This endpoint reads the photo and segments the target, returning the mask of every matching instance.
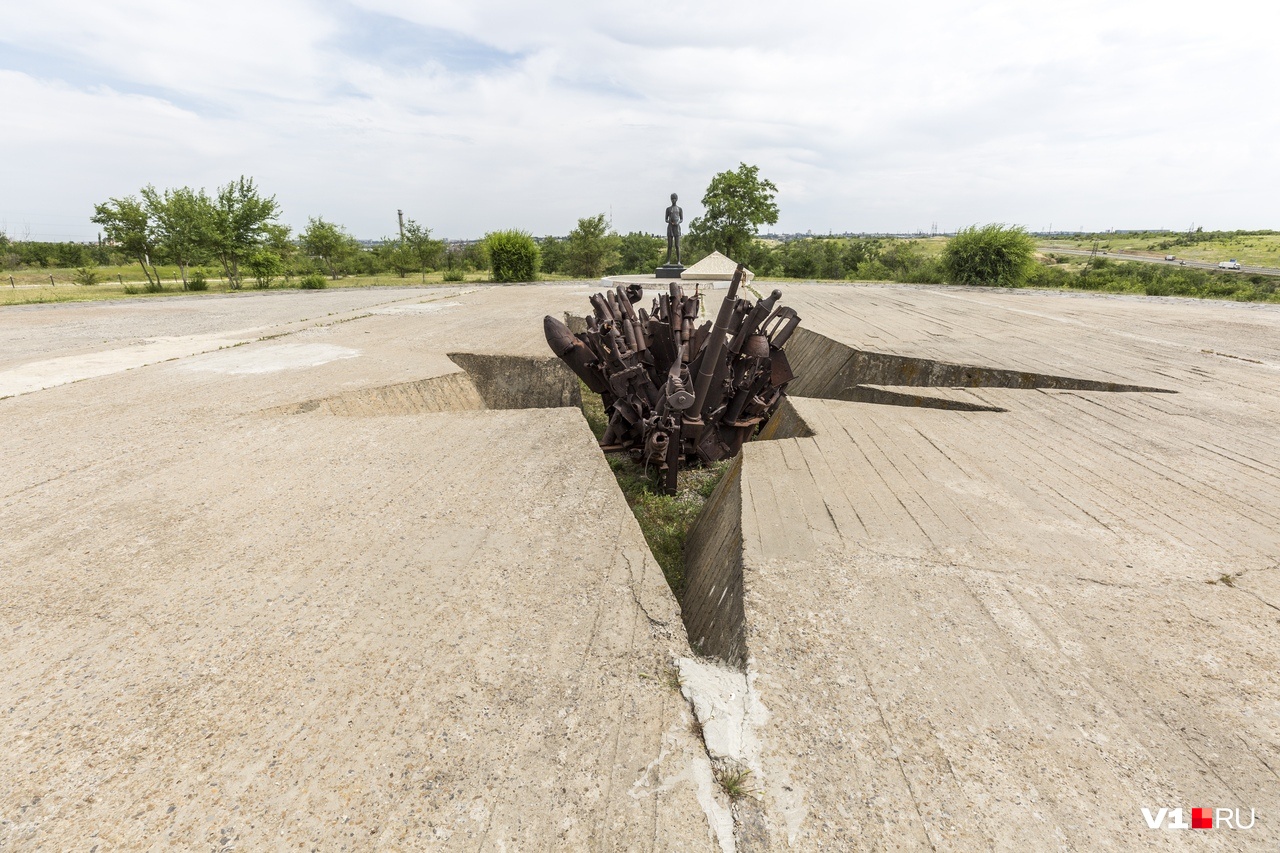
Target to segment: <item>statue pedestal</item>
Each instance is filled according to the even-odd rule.
[[[682,264],[665,264],[656,268],[655,273],[655,277],[659,279],[679,279],[685,268]]]

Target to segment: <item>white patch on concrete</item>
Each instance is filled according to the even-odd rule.
[[[259,333],[253,329],[219,334],[150,338],[122,348],[55,358],[32,362],[0,372],[0,398],[29,393],[73,382],[109,375],[152,364],[212,351],[242,343],[246,336]]]
[[[709,828],[723,853],[736,853],[736,843],[731,809],[718,794],[712,767],[704,754],[691,754],[682,748],[681,753],[689,759],[677,774],[663,777],[662,763],[674,755],[669,748],[682,741],[673,727],[665,733],[659,756],[649,763],[628,792],[632,799],[639,800],[651,796],[662,796],[677,788],[683,782],[692,784],[695,795],[708,821]],[[689,720],[683,712],[678,727],[687,729]],[[660,778],[662,782],[656,788],[651,785]]]
[[[462,303],[452,302],[428,302],[403,305],[395,305],[377,309],[370,313],[382,315],[410,315],[435,313],[452,308],[459,307]]]
[[[702,729],[708,753],[715,761],[727,761],[750,769],[756,787],[763,792],[770,810],[780,815],[785,825],[789,843],[794,843],[808,811],[804,791],[791,782],[787,766],[771,758],[769,775],[763,771],[761,735],[765,730],[770,715],[754,686],[755,676],[752,661],[748,661],[748,674],[705,660],[682,658],[676,661],[681,681],[681,692],[691,704]]]
[[[256,375],[286,370],[311,368],[342,359],[354,358],[360,355],[360,350],[329,344],[272,344],[260,346],[241,347],[212,354],[181,365],[180,369],[197,372],[208,372],[232,375]]]
[[[761,769],[762,758],[760,740],[755,740],[757,752],[751,765],[754,773],[762,785],[766,797],[774,812],[780,815],[785,826],[789,845],[794,845],[801,826],[808,812],[804,789],[792,781],[790,770],[792,756],[771,755],[769,763],[770,771],[766,779]],[[753,658],[747,661],[747,676],[748,694],[746,727],[756,735],[763,736],[770,715],[759,696],[755,683],[757,675]]]
[[[736,841],[734,833],[734,824],[731,809],[720,802],[717,796],[717,786],[710,762],[704,758],[698,757],[691,762],[688,768],[692,773],[695,786],[697,799],[707,817],[711,829],[723,853],[736,853]]]
[[[721,802],[712,766],[705,756],[695,756],[678,774],[666,778],[654,793],[665,793],[684,781],[692,782],[696,798],[708,821],[709,827],[722,853],[736,853],[736,844],[732,812],[729,806]]]
[[[681,682],[681,692],[693,707],[695,715],[702,727],[704,740],[712,759],[748,763],[749,750],[755,745],[751,733],[747,731],[748,682],[746,676],[740,672],[708,661],[683,658],[677,660]]]

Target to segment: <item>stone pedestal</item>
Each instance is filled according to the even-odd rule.
[[[665,264],[656,268],[655,273],[655,277],[661,279],[679,279],[685,268],[682,264]]]

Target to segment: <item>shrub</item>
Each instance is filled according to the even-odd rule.
[[[540,255],[540,271],[547,273],[562,273],[566,263],[566,251],[565,242],[557,239],[551,235],[543,238],[539,247]]]
[[[270,287],[272,281],[283,273],[284,265],[278,254],[266,249],[260,249],[248,258],[245,265],[254,278],[259,289],[266,289]]]
[[[443,274],[443,281],[448,282],[462,282],[466,280],[465,271],[460,267],[446,269]]]
[[[196,270],[192,272],[187,281],[187,289],[191,291],[208,291],[208,283],[205,275],[202,270]]]
[[[73,280],[78,284],[82,286],[92,286],[99,283],[99,277],[97,271],[87,266],[78,268],[73,275]]]
[[[942,269],[949,281],[957,284],[1017,287],[1022,285],[1033,270],[1034,240],[1021,226],[1006,226],[999,223],[961,229],[947,244],[941,256]]]
[[[299,283],[299,289],[324,289],[328,286],[324,276],[317,272],[311,272],[301,277]]]
[[[577,227],[570,232],[566,244],[566,271],[571,275],[586,278],[598,278],[619,261],[620,253],[618,249],[620,238],[609,229],[605,214],[601,213],[594,216],[579,219]]]
[[[519,230],[494,231],[486,235],[484,242],[491,266],[493,281],[509,282],[532,281],[536,279],[540,251],[531,235]]]

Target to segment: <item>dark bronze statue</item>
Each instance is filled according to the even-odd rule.
[[[665,210],[665,217],[667,225],[667,253],[666,264],[670,265],[672,261],[672,255],[674,249],[675,264],[680,265],[680,248],[681,228],[683,213],[677,202],[678,197],[676,193],[671,193],[671,205]]]

